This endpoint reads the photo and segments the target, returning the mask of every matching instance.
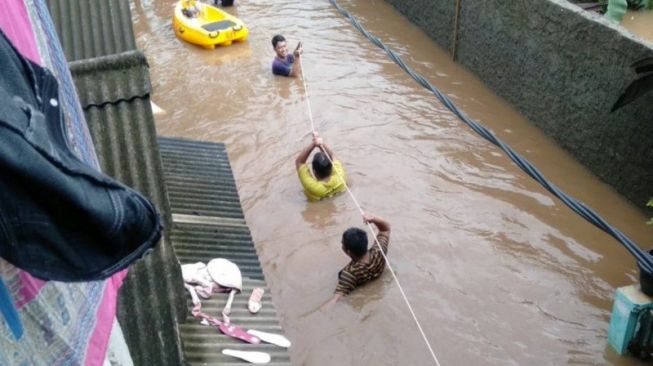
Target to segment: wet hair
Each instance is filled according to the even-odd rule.
[[[281,42],[285,42],[286,41],[285,37],[280,34],[276,34],[272,39],[272,42],[273,48],[276,48],[277,43]]]
[[[312,162],[312,167],[317,179],[321,179],[330,176],[332,171],[332,164],[326,154],[322,152],[317,152],[314,156]]]
[[[352,227],[343,232],[342,238],[342,242],[343,248],[351,253],[355,258],[359,258],[363,256],[367,251],[368,240],[366,232],[358,228]]]

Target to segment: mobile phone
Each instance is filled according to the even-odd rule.
[[[296,51],[301,48],[302,44],[302,43],[303,42],[299,41],[295,49],[295,51]]]

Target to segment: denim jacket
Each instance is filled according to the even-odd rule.
[[[58,83],[52,73],[20,55],[4,34],[0,32],[0,256],[16,266],[41,279],[65,281],[87,281],[103,279],[126,267],[158,243],[161,233],[161,222],[153,205],[139,193],[89,167],[74,154],[66,137],[65,124],[58,98]]]

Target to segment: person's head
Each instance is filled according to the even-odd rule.
[[[317,152],[314,156],[312,162],[312,167],[315,175],[318,180],[326,178],[330,176],[332,171],[332,164],[326,154],[322,152]]]
[[[288,53],[287,43],[285,37],[279,34],[275,35],[272,39],[272,44],[275,51],[278,57],[284,59],[287,57]]]
[[[342,239],[342,248],[345,253],[353,259],[358,259],[367,253],[368,247],[367,249],[368,242],[367,235],[365,231],[358,228],[352,227],[343,232]]]

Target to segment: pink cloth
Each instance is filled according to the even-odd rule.
[[[95,354],[87,354],[85,366],[103,365],[112,328],[112,322],[110,320],[115,317],[118,291],[122,285],[125,278],[128,272],[127,269],[117,273],[107,280],[107,284],[102,301],[97,313],[97,319],[106,319],[106,321],[98,322],[89,342],[89,349],[96,350]]]
[[[41,64],[41,59],[36,44],[31,22],[27,14],[27,10],[24,2],[19,0],[0,0],[0,27],[17,48],[21,54],[38,64]]]
[[[29,273],[23,271],[19,271],[19,275],[20,281],[22,285],[19,291],[19,297],[16,301],[16,308],[20,309],[26,304],[32,301],[38,294],[41,289],[46,283],[45,281],[32,277]]]

